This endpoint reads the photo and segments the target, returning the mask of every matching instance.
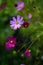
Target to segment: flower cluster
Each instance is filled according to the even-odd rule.
[[[30,24],[30,19],[32,18],[32,14],[30,14],[32,13],[28,14],[27,18],[28,16],[28,21],[26,22],[25,23],[24,18],[19,15],[15,16],[17,17],[12,17],[12,20],[10,20],[10,25],[11,29],[16,30],[22,27],[27,28]],[[16,43],[17,43],[16,38],[12,37],[14,36],[9,36],[11,37],[8,37],[8,41],[5,43],[5,47],[8,51],[9,50],[15,47]],[[24,2],[17,2],[17,4],[15,4],[15,6],[16,10],[20,11],[21,10],[24,8]],[[31,53],[30,54],[30,50],[27,49],[24,53],[25,56],[30,57]],[[17,52],[12,52],[15,54]],[[20,65],[24,65],[26,64],[22,64]]]
[[[17,15],[16,19],[14,16],[11,21],[10,19],[10,27],[14,30],[16,30],[22,26],[22,27],[26,28],[30,25],[30,21],[26,22],[24,22],[24,18],[19,15]],[[24,8],[24,2],[17,2],[17,4],[15,4],[15,6],[16,10],[20,11],[21,10]],[[31,19],[32,18],[32,14],[31,13],[28,15],[28,19]]]
[[[21,15],[17,15],[17,17],[13,17],[11,21],[10,19],[10,27],[14,30],[16,30],[22,26],[25,28],[26,28],[30,25],[30,21],[26,22],[25,23],[23,17],[19,16]],[[28,16],[29,18],[33,16],[31,15],[30,17],[30,13]]]
[[[30,21],[27,22],[24,22],[24,20],[23,17],[21,17],[20,15],[17,15],[17,18],[15,17],[12,18],[12,20],[10,20],[10,26],[13,30],[16,30],[22,26],[25,28],[27,28],[30,25]],[[29,18],[32,17],[32,15],[30,16],[30,14],[28,15]],[[30,16],[30,17],[29,16]]]

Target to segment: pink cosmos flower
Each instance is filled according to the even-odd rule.
[[[32,14],[29,14],[28,17],[30,20],[32,18]]]
[[[24,56],[30,57],[30,54],[31,56],[30,50],[27,49],[24,54],[26,55]]]
[[[24,7],[24,2],[18,2],[16,8],[18,11],[22,10]]]
[[[30,24],[30,22],[24,22],[23,25],[24,28],[27,28]]]
[[[4,9],[6,7],[6,3],[5,2],[0,5],[0,10]]]
[[[5,43],[5,47],[8,51],[9,50],[15,47],[16,43],[16,38],[13,37],[13,36],[9,36],[11,37],[8,37],[8,41]]]
[[[16,30],[21,27],[21,26],[24,22],[23,17],[20,17],[18,14],[17,18],[13,17],[13,20],[10,20],[10,27],[15,30]]]

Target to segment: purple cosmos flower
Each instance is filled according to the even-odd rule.
[[[28,17],[30,20],[32,18],[32,14],[29,14]]]
[[[19,11],[23,9],[24,7],[24,2],[18,2],[16,6],[16,9]]]
[[[27,49],[24,54],[28,57],[30,57],[31,53],[30,54],[30,50]]]
[[[5,2],[1,4],[0,9],[1,10],[5,8],[6,7],[6,3]]]
[[[15,47],[16,43],[16,38],[12,37],[14,36],[9,36],[11,37],[8,37],[8,40],[5,45],[6,50],[9,50]]]
[[[27,28],[30,24],[30,22],[24,22],[23,25],[23,27]]]
[[[13,17],[13,20],[10,20],[10,27],[15,30],[16,30],[21,27],[21,26],[24,22],[23,17],[20,17],[18,14],[17,18]]]
[[[22,65],[26,65],[24,64],[19,64]]]

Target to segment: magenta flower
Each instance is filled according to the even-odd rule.
[[[28,17],[30,20],[32,18],[32,14],[29,14]]]
[[[26,55],[24,56],[30,57],[30,54],[31,56],[30,50],[27,49],[24,54]]]
[[[5,2],[1,4],[0,9],[1,10],[5,8],[6,7],[6,3]]]
[[[30,22],[24,22],[23,25],[24,28],[27,28],[30,24]]]
[[[8,37],[8,41],[5,43],[5,47],[8,51],[9,50],[15,47],[16,43],[16,38],[13,37],[13,36],[9,36],[11,37]]]
[[[10,27],[15,30],[16,30],[21,27],[21,26],[24,22],[23,17],[20,17],[18,14],[17,18],[13,17],[13,20],[10,20]]]
[[[18,2],[16,6],[16,9],[19,11],[23,9],[24,7],[24,2]]]

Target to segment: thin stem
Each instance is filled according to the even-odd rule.
[[[35,41],[31,42],[33,43],[26,49],[29,49],[34,43],[41,35],[43,35],[43,33],[42,31],[39,35],[38,34],[35,40]]]
[[[39,37],[43,34],[43,33],[39,35],[38,35],[35,40],[35,41],[33,39],[33,41],[29,47],[26,49],[29,49]],[[18,52],[20,52],[21,49],[26,46],[28,44],[23,43],[25,44],[20,48],[20,50],[19,49]]]
[[[16,51],[19,52],[20,52],[20,51],[22,48],[26,46],[25,42],[26,42],[25,40],[24,44],[20,49],[20,50]]]
[[[17,52],[21,52],[19,51],[24,47],[27,45],[25,44],[20,48],[21,49],[17,51]]]

